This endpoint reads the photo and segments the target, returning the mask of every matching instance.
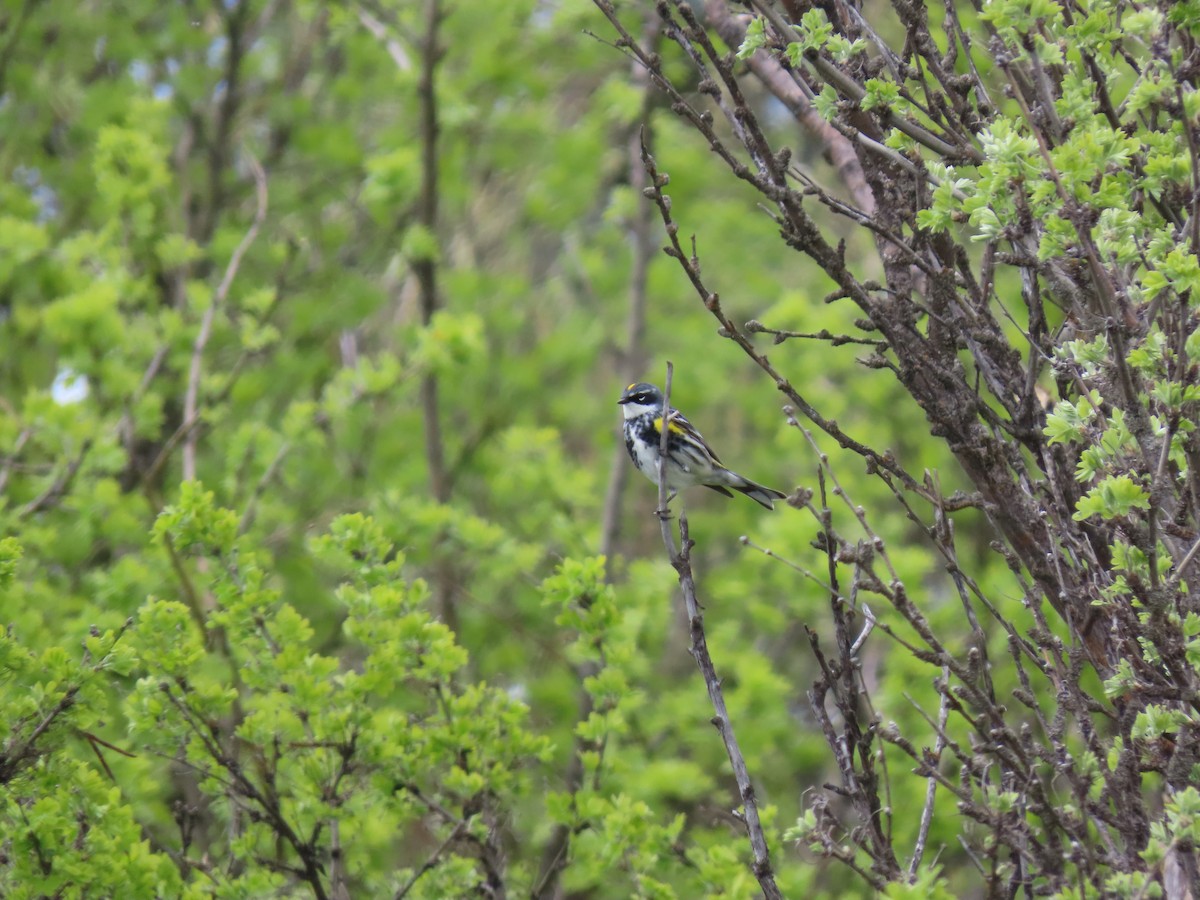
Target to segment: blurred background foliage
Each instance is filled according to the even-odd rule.
[[[313,896],[302,840],[282,847],[260,833],[269,808],[228,787],[239,761],[246,779],[271,781],[285,820],[326,824],[310,845],[329,896],[474,895],[498,858],[512,895],[543,891],[556,824],[572,832],[557,888],[571,896],[757,896],[731,776],[693,660],[646,480],[622,467],[616,399],[628,380],[661,381],[666,359],[675,363],[674,400],[740,472],[784,490],[816,486],[817,457],[770,384],[715,327],[673,263],[637,186],[635,147],[643,120],[676,208],[729,312],[783,330],[853,332],[852,310],[823,300],[830,286],[777,239],[775,227],[609,44],[589,3],[448,1],[437,34],[437,228],[421,223],[424,5],[262,0],[215,2],[7,0],[0,57],[0,482],[4,587],[0,597],[0,744],[8,761],[0,803],[0,891],[7,896]],[[781,886],[790,897],[864,895],[862,884],[781,838],[833,765],[806,707],[813,666],[804,626],[822,632],[829,595],[799,570],[824,571],[810,516],[695,490],[686,495],[711,645],[767,823]],[[864,347],[792,340],[772,350],[772,360],[850,434],[957,488],[959,474],[889,375],[857,364]],[[957,616],[958,601],[921,535],[859,461],[820,441],[851,501],[864,507],[931,621]],[[878,633],[863,654],[880,714],[915,736],[930,735],[917,705],[936,713],[932,668],[895,653]],[[981,522],[959,517],[960,545],[978,548],[971,569],[992,596],[1017,596]],[[435,376],[448,496],[431,490],[421,385]],[[940,799],[929,846],[953,880],[962,865],[952,801]],[[900,778],[889,801],[897,835],[914,834],[925,784]],[[640,222],[649,222],[643,340],[629,340]],[[818,170],[825,165],[768,97],[756,97],[782,138]],[[438,309],[425,322],[413,264],[426,259],[438,272]],[[330,793],[330,770],[352,733],[356,768]],[[615,476],[613,533],[605,539],[605,503]],[[856,527],[843,506],[834,513],[844,534]],[[743,535],[794,566],[741,545]],[[850,241],[868,272],[870,248]]]

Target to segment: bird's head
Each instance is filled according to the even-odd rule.
[[[622,405],[625,419],[637,418],[647,412],[656,412],[661,413],[663,401],[663,394],[658,388],[648,383],[643,382],[631,384],[627,387],[617,402]]]

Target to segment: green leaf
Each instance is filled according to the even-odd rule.
[[[737,51],[737,59],[747,59],[758,49],[766,45],[765,20],[760,17],[753,17],[747,25],[745,35]]]
[[[1149,496],[1143,488],[1126,475],[1106,477],[1087,493],[1078,503],[1074,517],[1078,522],[1097,515],[1105,519],[1110,519],[1127,515],[1135,509],[1149,509]]]

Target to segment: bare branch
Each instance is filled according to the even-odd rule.
[[[12,449],[4,458],[3,464],[0,468],[0,495],[6,488],[12,469],[33,432],[31,428],[25,427],[18,435]]]
[[[864,176],[861,163],[848,139],[823,119],[795,80],[769,52],[759,49],[750,56],[749,65],[775,97],[785,104],[794,117],[817,139],[825,146],[825,150],[854,201],[868,216],[875,208],[874,196]],[[732,14],[725,0],[709,0],[705,5],[705,15],[729,47],[738,47],[745,38],[746,26],[744,17]]]
[[[741,817],[746,825],[753,855],[752,869],[766,900],[783,900],[770,862],[769,850],[760,820],[755,792],[727,710],[720,681],[708,650],[701,609],[696,594],[695,583],[690,563],[690,551],[694,545],[689,536],[686,515],[681,512],[679,521],[680,547],[676,550],[671,532],[666,476],[667,442],[669,431],[667,425],[674,366],[668,361],[663,396],[663,426],[660,430],[659,497],[656,513],[660,520],[662,538],[672,566],[676,569],[688,619],[691,641],[689,648],[702,674],[715,714],[712,720],[721,737],[731,764],[742,802]]]
[[[272,460],[258,481],[250,498],[247,503],[239,524],[238,533],[245,533],[253,524],[256,513],[256,506],[266,489],[276,476],[286,457],[290,452],[293,446],[291,441],[283,441]]]
[[[36,497],[23,506],[17,513],[19,519],[24,519],[38,512],[54,506],[64,497],[92,447],[93,441],[89,438],[83,442],[79,452],[74,458],[69,461],[61,473]]]
[[[404,885],[400,887],[394,895],[394,900],[401,900],[408,895],[422,877],[436,866],[445,852],[456,841],[463,835],[467,823],[461,819],[454,827],[443,841],[416,871],[412,875]]]
[[[381,21],[365,9],[358,9],[358,16],[360,23],[378,40],[382,43],[399,70],[404,71],[410,70],[412,66],[412,61],[402,44],[398,41]]]
[[[188,427],[184,436],[182,479],[186,481],[196,480],[196,455],[197,433],[193,427],[199,416],[198,401],[204,350],[211,336],[213,324],[218,311],[223,308],[244,256],[256,239],[266,216],[268,199],[266,174],[255,156],[247,150],[246,159],[255,180],[256,211],[253,221],[232,254],[216,292],[204,316],[194,342],[184,403],[183,420]]]
[[[915,879],[920,867],[925,851],[925,846],[932,820],[934,803],[936,795],[937,779],[931,775],[928,780],[925,800],[922,812],[918,834],[909,868],[910,879]],[[941,677],[941,689],[942,697],[939,711],[936,742],[934,750],[935,764],[940,758],[946,743],[945,733],[949,714],[949,668],[943,667]]]

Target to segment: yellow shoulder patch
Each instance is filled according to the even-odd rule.
[[[684,430],[676,421],[668,421],[668,431],[678,434],[685,434]],[[655,430],[661,432],[663,418],[661,416],[655,419],[653,423]]]

